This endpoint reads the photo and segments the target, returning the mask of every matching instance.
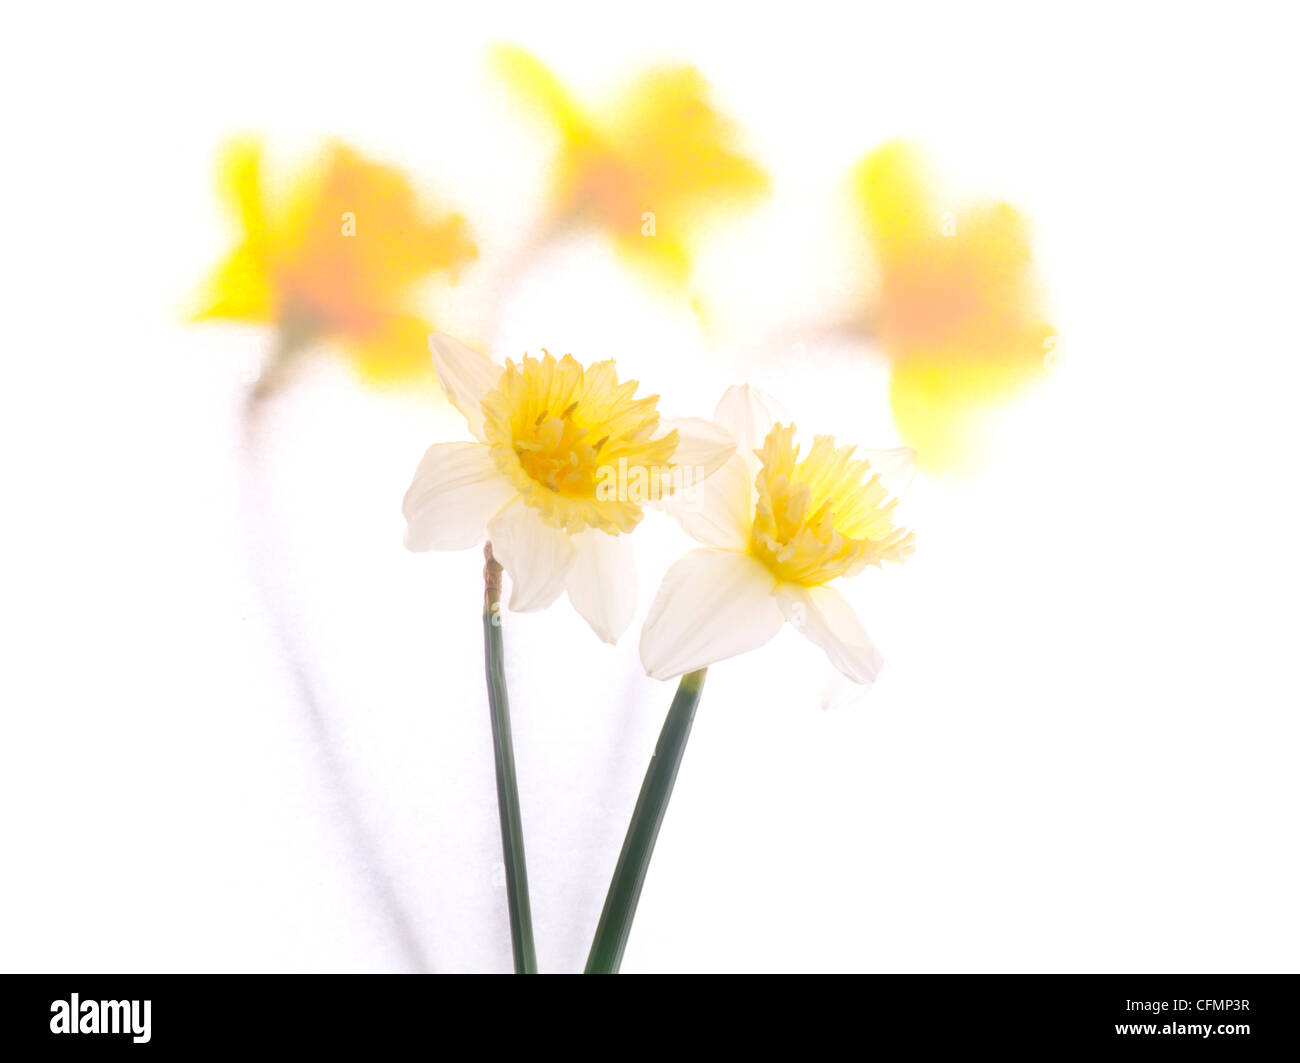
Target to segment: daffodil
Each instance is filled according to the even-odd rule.
[[[706,546],[681,558],[666,574],[643,628],[640,649],[647,674],[662,679],[682,676],[643,781],[589,951],[586,973],[615,973],[619,970],[648,868],[693,723],[709,665],[763,645],[788,621],[824,650],[834,668],[854,684],[870,684],[881,667],[881,658],[844,596],[831,583],[887,561],[902,562],[913,551],[913,535],[895,524],[896,489],[910,472],[914,455],[908,448],[863,453],[819,435],[801,459],[793,425],[782,423],[775,400],[746,386],[730,388],[720,401],[713,420],[736,440],[737,450],[714,476],[700,484],[689,497],[674,496],[668,504],[688,533]]]
[[[891,404],[901,435],[918,450],[920,464],[937,469],[965,466],[979,414],[1044,373],[1054,345],[1054,330],[1046,320],[1034,275],[1027,222],[1006,203],[976,204],[963,211],[944,212],[936,202],[917,152],[905,142],[891,142],[869,155],[855,171],[854,187],[879,267],[879,287],[871,324],[877,341],[891,362]]]
[[[436,373],[449,399],[465,417],[474,442],[438,443],[427,449],[405,498],[406,544],[411,550],[463,550],[487,540],[512,582],[510,609],[527,612],[548,607],[563,591],[601,639],[613,644],[628,626],[636,605],[629,535],[643,518],[645,506],[697,487],[734,453],[735,442],[707,419],[661,419],[656,395],[638,397],[636,380],[620,381],[612,359],[584,366],[570,355],[507,359],[503,366],[448,336],[436,333],[429,341]]]
[[[561,142],[552,191],[551,211],[556,221],[584,220],[606,232],[624,256],[670,282],[680,284],[688,275],[698,230],[723,205],[748,203],[767,191],[769,182],[760,167],[738,151],[732,126],[710,105],[707,82],[694,67],[668,66],[645,74],[608,110],[596,111],[585,109],[543,64],[519,48],[502,46],[495,51],[495,66],[504,84],[541,113]]]
[[[426,342],[431,329],[414,307],[415,286],[431,275],[453,271],[476,257],[476,249],[460,214],[431,214],[423,208],[411,183],[399,170],[367,159],[346,145],[331,143],[318,160],[281,188],[268,188],[264,180],[262,150],[256,142],[238,141],[225,148],[220,165],[221,193],[242,228],[241,240],[209,279],[195,320],[225,320],[273,325],[279,332],[278,356],[282,361],[316,340],[337,340],[362,378],[375,383],[401,383],[429,375]]]
[[[645,504],[684,494],[735,454],[735,441],[710,422],[697,419],[662,420],[656,395],[637,397],[637,381],[620,381],[612,359],[585,366],[570,355],[512,358],[501,365],[448,336],[435,334],[428,340],[436,373],[449,399],[465,417],[474,442],[435,444],[424,454],[403,503],[409,549],[465,549],[487,540],[483,623],[486,665],[508,908],[516,972],[536,971],[521,811],[514,762],[499,615],[502,567],[512,578],[511,609],[527,611],[548,607],[563,591],[602,641],[615,643],[631,621],[635,605],[635,578],[628,537],[642,519]]]
[[[685,530],[705,547],[686,555],[668,571],[643,627],[640,649],[646,672],[656,679],[674,678],[763,645],[788,621],[824,651],[833,666],[854,683],[869,684],[881,668],[881,657],[834,581],[856,575],[867,567],[906,560],[914,548],[913,534],[895,524],[896,488],[910,469],[914,453],[908,448],[857,454],[852,446],[838,446],[830,436],[817,436],[802,457],[794,425],[778,423],[779,411],[772,399],[746,386],[730,388],[718,405],[714,420],[737,440],[737,452],[715,476],[697,486],[689,505],[671,503]]]

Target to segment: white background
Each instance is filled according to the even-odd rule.
[[[176,5],[24,9],[5,42],[3,487],[0,967],[21,970],[506,970],[510,959],[481,662],[479,556],[405,554],[399,501],[424,446],[464,431],[445,405],[361,391],[341,364],[322,356],[272,409],[262,481],[271,491],[272,530],[248,531],[237,412],[262,331],[181,323],[202,277],[235,238],[212,190],[217,148],[228,133],[254,131],[287,155],[331,133],[402,166],[470,216],[484,255],[465,287],[431,296],[444,324],[505,354],[546,347],[588,360],[614,355],[676,414],[707,414],[726,384],[747,380],[779,395],[801,427],[872,447],[895,444],[880,365],[863,344],[794,344],[848,296],[838,197],[849,165],[890,135],[917,139],[959,192],[1007,197],[1030,217],[1062,354],[1052,378],[1006,415],[983,473],[959,481],[920,477],[907,501],[920,551],[903,569],[863,575],[852,589],[889,665],[869,700],[846,712],[817,708],[823,661],[794,633],[712,670],[627,951],[625,970],[1157,971],[1295,970],[1300,953],[1296,655],[1297,188],[1294,33],[1269,6],[1091,5],[1068,17],[1028,6],[804,5],[788,10],[662,3],[646,6],[367,5],[345,8],[220,4],[202,15]],[[599,95],[656,59],[699,63],[775,183],[770,202],[716,234],[698,278],[714,327],[624,272],[598,238],[555,244],[501,290],[511,251],[541,208],[547,143],[495,93],[483,48],[501,39],[531,47],[581,91]],[[539,953],[544,970],[580,969],[641,776],[673,690],[640,674],[635,627],[616,649],[602,646],[563,601],[545,614],[507,618],[514,719]],[[252,573],[271,571],[326,699],[325,743],[303,714]],[[641,614],[664,568],[690,544],[668,521],[652,516],[639,533]]]

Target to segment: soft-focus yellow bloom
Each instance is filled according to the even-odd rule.
[[[629,260],[644,266],[668,282],[681,283],[689,274],[693,242],[701,226],[719,206],[750,202],[768,190],[768,179],[755,163],[735,150],[733,127],[708,104],[708,85],[698,71],[686,65],[652,71],[636,81],[610,109],[597,113],[585,110],[543,64],[520,48],[500,47],[494,53],[495,66],[505,84],[539,110],[561,140],[552,194],[552,211],[560,222],[581,218],[605,231]]]
[[[1004,398],[1043,373],[1055,331],[1045,319],[1034,276],[1026,221],[1007,204],[983,204],[945,216],[934,202],[921,163],[911,146],[893,141],[868,156],[855,173],[855,189],[879,263],[880,285],[873,321],[874,334],[892,363],[891,401],[900,433],[918,452],[918,462],[932,468],[962,467],[968,458],[974,417],[991,403]]]
[[[220,319],[274,325],[280,330],[282,358],[311,342],[326,339],[339,341],[363,379],[391,384],[432,376],[426,348],[431,328],[412,308],[416,285],[432,273],[453,270],[477,256],[463,217],[454,214],[437,217],[424,212],[408,179],[396,169],[368,160],[343,144],[330,144],[316,164],[303,171],[283,190],[264,187],[261,146],[244,140],[227,146],[221,161],[221,190],[243,229],[240,242],[209,280],[196,320]]]

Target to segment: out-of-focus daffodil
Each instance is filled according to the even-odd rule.
[[[667,572],[644,626],[640,646],[643,664],[651,677],[668,680],[765,644],[787,620],[825,652],[835,668],[854,683],[870,684],[883,662],[844,596],[830,584],[836,579],[853,576],[867,566],[906,560],[914,548],[913,534],[894,525],[895,496],[915,457],[909,447],[854,456],[854,447],[837,447],[830,436],[816,436],[806,456],[794,442],[794,426],[778,423],[779,411],[772,399],[746,386],[730,388],[719,403],[714,420],[737,441],[737,453],[711,478],[698,487],[690,505],[669,504],[687,532],[706,547],[686,555]]]
[[[765,172],[736,149],[733,127],[709,105],[707,83],[697,70],[688,66],[665,67],[642,76],[608,111],[586,111],[547,68],[535,58],[517,47],[503,46],[494,51],[494,65],[504,84],[539,111],[561,140],[550,204],[556,223],[585,220],[607,233],[624,256],[670,283],[679,284],[689,275],[694,240],[700,227],[720,206],[749,203],[769,189]]]
[[[264,187],[261,146],[251,141],[238,141],[224,149],[220,170],[221,192],[242,227],[241,240],[208,282],[196,320],[226,320],[274,325],[281,334],[277,356],[282,361],[313,341],[338,341],[363,379],[377,383],[400,383],[431,376],[427,356],[428,325],[413,308],[415,285],[434,273],[454,271],[477,256],[464,219],[459,214],[434,215],[424,211],[409,181],[400,171],[367,159],[343,144],[329,144],[320,159],[280,190]]]
[[[727,433],[705,419],[661,419],[656,395],[636,398],[637,381],[619,381],[612,359],[584,367],[571,356],[507,360],[504,367],[446,335],[436,333],[429,341],[438,378],[477,441],[434,444],[424,455],[402,506],[407,521],[406,544],[412,550],[467,549],[487,539],[513,583],[509,608],[527,612],[549,606],[563,591],[601,639],[613,644],[629,624],[635,607],[635,583],[628,535],[642,519],[644,503],[660,500],[713,474],[735,452],[735,443]]]
[[[905,142],[890,142],[869,155],[855,171],[854,184],[879,266],[879,288],[872,319],[873,333],[892,364],[891,403],[900,434],[918,450],[920,464],[933,469],[959,468],[967,464],[977,415],[1043,374],[1055,332],[1045,319],[1033,274],[1028,227],[1023,217],[1007,204],[978,204],[964,211],[944,214],[935,203],[918,154]]]

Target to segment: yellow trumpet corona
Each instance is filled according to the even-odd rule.
[[[612,359],[585,367],[569,354],[558,360],[546,353],[542,359],[525,356],[518,363],[508,359],[496,388],[483,399],[484,435],[500,471],[548,524],[575,532],[591,527],[610,533],[631,532],[643,515],[636,498],[606,498],[599,489],[607,469],[616,468],[621,460],[639,469],[669,468],[678,442],[678,431],[659,432],[658,395],[636,398],[637,380],[619,381]]]
[[[799,448],[794,442],[795,426],[775,424],[757,454],[762,465],[755,479],[756,503],[748,550],[781,581],[809,587],[858,574],[866,565],[880,566],[884,560],[903,562],[914,550],[914,535],[892,524],[896,504],[868,459],[855,459],[853,446],[836,447],[833,437],[818,435],[806,457],[799,461]]]

